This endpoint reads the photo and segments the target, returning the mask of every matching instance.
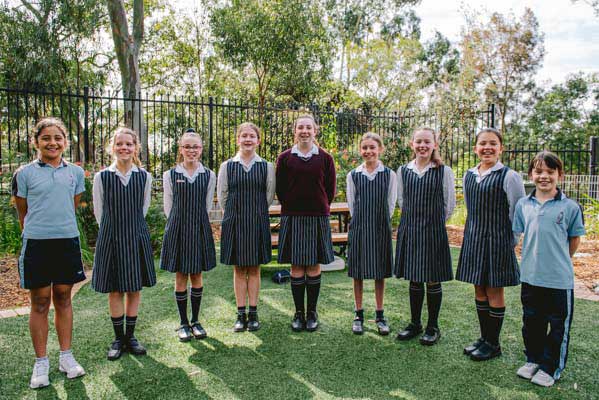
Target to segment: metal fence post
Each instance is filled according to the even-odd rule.
[[[92,161],[90,158],[89,135],[89,87],[84,85],[84,128],[83,132],[84,140],[84,156],[83,163],[86,163]]]
[[[599,136],[590,136],[590,154],[589,171],[590,175],[598,175],[599,165]]]
[[[213,163],[214,165],[213,159],[214,161],[213,134],[213,115],[214,101],[212,96],[210,96],[209,99],[209,116],[208,120],[209,138],[209,168],[213,170],[214,168]]]
[[[495,105],[493,102],[490,106],[490,124],[489,124],[491,128],[495,128]]]

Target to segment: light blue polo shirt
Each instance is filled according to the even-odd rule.
[[[84,178],[84,172],[82,168],[63,160],[60,165],[56,168],[39,160],[35,160],[18,171],[16,176],[17,190],[16,196],[27,199],[27,212],[24,223],[23,239],[53,239],[79,237],[79,233],[76,220],[73,197],[85,191]]]
[[[569,253],[569,238],[581,236],[585,234],[582,211],[579,205],[567,197],[558,189],[556,196],[542,204],[536,199],[534,191],[528,196],[522,198],[517,202],[513,223],[513,230],[515,234],[524,233],[521,262],[521,281],[536,286],[559,289],[573,289],[574,285],[573,265]]]

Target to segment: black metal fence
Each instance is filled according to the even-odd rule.
[[[110,156],[106,149],[113,129],[124,123],[125,102],[132,101],[148,138],[145,160],[149,171],[158,178],[175,163],[178,138],[186,128],[192,127],[202,134],[204,141],[203,164],[217,170],[221,163],[236,153],[236,126],[245,121],[252,121],[261,127],[263,135],[259,151],[262,157],[274,161],[278,153],[293,144],[292,123],[301,113],[308,111],[314,115],[320,126],[319,143],[336,154],[345,151],[357,151],[360,136],[367,131],[375,131],[383,136],[389,149],[390,167],[395,168],[408,161],[411,156],[407,146],[411,132],[417,126],[431,126],[441,134],[440,152],[446,163],[452,167],[458,177],[478,162],[472,151],[476,131],[482,127],[495,125],[495,110],[493,105],[479,110],[456,107],[448,110],[428,110],[420,112],[376,111],[357,109],[335,109],[312,104],[306,106],[270,104],[262,108],[246,102],[194,97],[142,95],[132,100],[88,89],[64,93],[35,92],[0,87],[0,188],[6,193],[7,176],[19,166],[33,159],[35,152],[29,141],[31,128],[41,116],[56,116],[62,118],[68,128],[70,145],[65,154],[69,160],[99,167],[110,164]],[[579,148],[553,148],[565,160],[566,173],[572,175],[585,175],[591,173],[591,145],[585,144]],[[525,171],[531,157],[542,149],[536,142],[513,147],[506,144],[503,156],[504,163],[519,171]]]

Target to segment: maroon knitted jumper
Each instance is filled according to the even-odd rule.
[[[336,186],[336,172],[333,158],[319,146],[319,153],[306,160],[302,159],[298,155],[292,154],[290,148],[279,155],[276,165],[276,194],[282,206],[281,214],[288,216],[330,216],[330,205],[334,198]]]

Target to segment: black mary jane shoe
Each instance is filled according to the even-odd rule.
[[[431,346],[437,343],[439,340],[441,336],[440,331],[437,327],[427,327],[425,330],[424,334],[421,336],[420,340],[420,344],[427,346]]]
[[[251,312],[250,312],[248,316],[247,330],[251,332],[256,331],[260,329],[260,322],[259,322],[257,313]]]
[[[486,361],[499,356],[502,354],[500,345],[494,345],[486,341],[484,341],[479,347],[470,354],[470,358],[474,361]]]
[[[471,344],[467,346],[463,349],[463,353],[466,355],[469,355],[481,346],[481,345],[484,341],[485,340],[481,337]]]
[[[126,344],[126,349],[130,354],[138,356],[141,355],[146,355],[147,353],[146,348],[134,337],[130,337],[132,338],[129,338]]]
[[[357,318],[353,320],[352,327],[352,332],[357,335],[361,335],[364,333],[363,324],[363,320],[358,318]]]
[[[404,341],[409,340],[417,336],[421,333],[422,333],[422,327],[421,325],[417,325],[413,323],[409,323],[407,327],[404,329],[398,332],[396,336],[396,340]]]
[[[297,312],[296,312],[293,319],[291,323],[291,327],[293,331],[297,332],[302,331],[304,330],[306,326],[306,322],[305,317],[303,312],[299,311]]]
[[[307,313],[306,330],[309,332],[313,332],[317,330],[319,325],[318,319],[318,315],[316,311],[311,311]]]
[[[245,313],[238,313],[236,322],[235,323],[233,329],[234,332],[242,332],[246,330],[247,326],[247,317]]]
[[[193,322],[191,326],[191,332],[194,338],[197,339],[203,339],[207,337],[207,333],[206,331],[199,322]]]
[[[124,351],[123,341],[117,339],[112,342],[107,354],[107,359],[111,361],[113,361],[119,359],[122,355]]]
[[[192,336],[191,330],[190,326],[186,324],[183,324],[176,330],[177,336],[180,342],[187,342],[191,340]]]

